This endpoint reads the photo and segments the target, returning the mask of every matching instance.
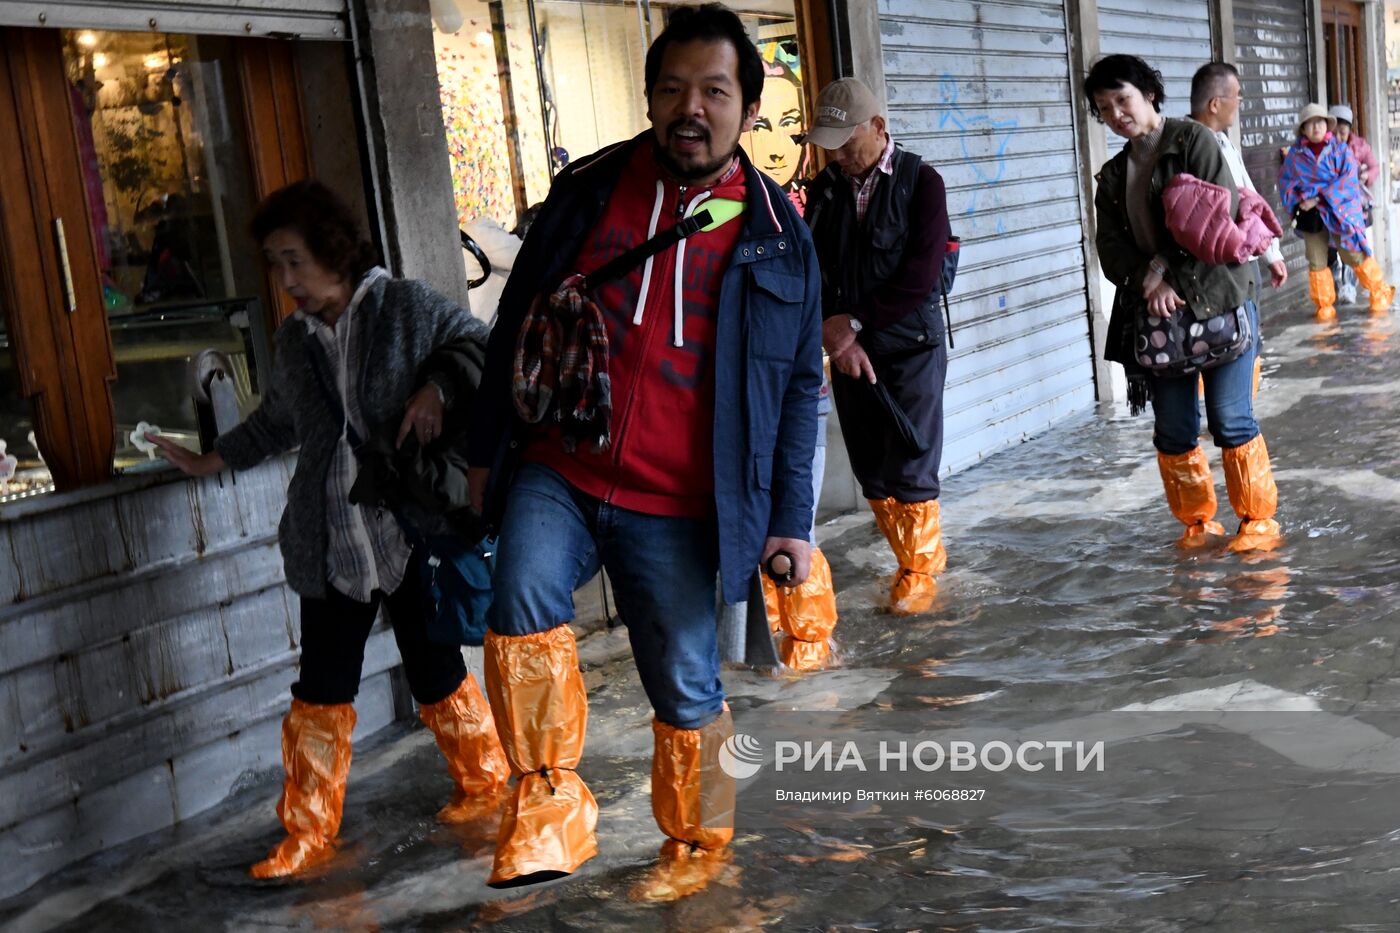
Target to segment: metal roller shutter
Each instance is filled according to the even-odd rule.
[[[897,140],[935,166],[946,182],[953,232],[962,237],[961,266],[952,304],[955,349],[951,351],[945,401],[945,470],[957,471],[1094,403],[1078,166],[1063,4],[1038,0],[880,0],[879,8],[891,130]]]
[[[1102,54],[1134,54],[1144,59],[1162,74],[1166,91],[1161,113],[1173,117],[1186,117],[1190,110],[1190,83],[1195,71],[1214,57],[1212,44],[1209,6],[1206,0],[1103,0],[1099,6],[1100,43]],[[1107,138],[1110,157],[1121,149],[1125,141],[1109,131]]]
[[[1280,148],[1292,144],[1297,113],[1311,100],[1313,81],[1309,52],[1311,41],[1307,0],[1234,0],[1234,38],[1241,81],[1241,101],[1239,121],[1241,150],[1252,181],[1284,220],[1278,198],[1277,177],[1281,163]],[[1285,303],[1303,299],[1307,286],[1306,263],[1301,238],[1287,232],[1281,242],[1290,277],[1281,294],[1266,289],[1262,302]]]
[[[347,0],[105,0],[8,0],[0,3],[0,26],[83,28],[245,36],[296,36],[308,39],[343,40],[349,37],[346,16]]]

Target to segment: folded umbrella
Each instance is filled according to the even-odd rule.
[[[931,446],[911,421],[895,399],[890,394],[883,382],[870,383],[864,379],[857,379],[861,383],[869,387],[886,418],[888,426],[894,430],[911,455],[920,456],[926,453]]]

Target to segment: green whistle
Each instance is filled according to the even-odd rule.
[[[712,198],[704,202],[703,209],[710,215],[710,222],[700,228],[703,232],[712,231],[739,216],[745,211],[747,205],[744,201],[720,198]]]

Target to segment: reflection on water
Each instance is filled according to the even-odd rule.
[[[430,739],[420,734],[356,756],[345,809],[346,860],[320,880],[282,885],[253,885],[241,873],[276,836],[271,787],[241,801],[258,830],[210,836],[184,852],[148,843],[133,864],[164,867],[117,897],[92,896],[112,929],[146,929],[197,908],[220,923],[296,929],[534,930],[975,929],[1393,929],[1393,880],[1400,867],[1400,712],[1396,659],[1400,559],[1400,438],[1390,386],[1400,380],[1400,361],[1371,351],[1380,322],[1351,317],[1322,332],[1299,311],[1270,330],[1260,417],[1277,470],[1285,545],[1272,553],[1243,558],[1216,547],[1182,554],[1151,458],[1150,423],[1107,408],[946,481],[942,500],[951,560],[935,610],[925,617],[896,618],[880,610],[886,546],[871,522],[842,522],[823,540],[839,593],[842,668],[800,678],[725,671],[737,730],[773,711],[822,710],[818,715],[913,715],[930,724],[1016,713],[1069,723],[1108,722],[1127,707],[1166,718],[1164,726],[1125,732],[1110,745],[1108,769],[1087,775],[1000,775],[991,810],[945,803],[912,812],[878,804],[852,813],[807,805],[771,828],[741,814],[732,856],[698,893],[666,904],[634,901],[628,896],[651,878],[660,839],[650,813],[648,711],[628,665],[605,669],[595,693],[582,773],[600,800],[599,856],[574,878],[521,892],[487,890],[492,826],[454,830],[431,823],[450,788]],[[1323,718],[1321,731],[1290,734],[1277,720],[1222,719],[1214,711],[1286,710]],[[29,904],[87,881],[81,868],[40,888]],[[1223,525],[1234,525],[1212,445]],[[71,915],[67,929],[89,929],[92,917]]]

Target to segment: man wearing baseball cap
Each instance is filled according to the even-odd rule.
[[[822,269],[823,343],[831,359],[835,405],[854,473],[900,566],[891,590],[891,609],[898,614],[925,613],[932,605],[937,588],[934,576],[947,565],[940,527],[939,478],[943,430],[943,394],[947,363],[944,328],[938,305],[943,261],[950,235],[943,180],[932,167],[894,142],[872,90],[855,78],[842,78],[822,89],[806,141],[828,151],[831,164],[811,183],[806,214]],[[901,410],[927,448],[921,452],[895,424]],[[878,383],[895,403],[880,399]]]

